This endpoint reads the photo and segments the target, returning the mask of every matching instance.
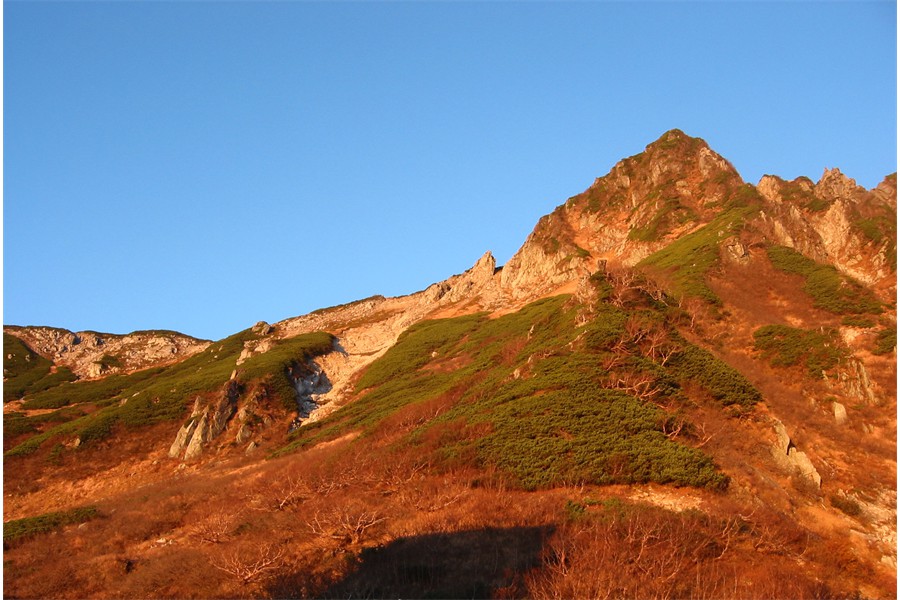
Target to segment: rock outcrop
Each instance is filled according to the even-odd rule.
[[[37,353],[59,366],[66,367],[81,378],[95,378],[111,374],[126,373],[155,366],[162,366],[183,360],[207,348],[211,342],[194,338],[174,331],[139,331],[124,335],[93,332],[74,332],[60,328],[4,326],[4,332],[16,336]]]
[[[896,226],[896,176],[889,176],[874,190],[867,191],[837,169],[825,170],[819,182],[814,184],[807,178],[799,178],[789,182],[768,174],[761,179],[757,187],[766,204],[760,215],[760,225],[765,234],[776,243],[790,247],[816,261],[831,264],[844,273],[868,285],[881,287],[891,295],[896,288],[896,249],[893,236],[887,234],[887,229]]]
[[[846,396],[872,406],[877,406],[880,402],[876,393],[876,387],[869,376],[863,361],[856,357],[852,357],[830,378],[823,373],[823,378],[830,387],[839,391]]]
[[[238,398],[241,391],[238,381],[232,380],[227,383],[222,391],[214,401],[206,405],[202,404],[200,398],[196,398],[190,418],[180,428],[172,445],[169,450],[169,456],[173,458],[181,457],[186,461],[196,460],[202,453],[206,445],[222,433],[236,411]]]
[[[837,402],[833,402],[833,411],[835,418],[835,420],[838,425],[842,425],[847,422],[848,417],[847,413],[846,408],[843,404]]]
[[[583,193],[573,197],[541,220],[521,248],[503,268],[501,278],[502,291],[516,299],[548,290],[596,271],[600,260],[615,265],[632,266],[673,240],[709,222],[721,209],[723,203],[745,184],[730,163],[710,149],[702,139],[690,137],[677,129],[666,133],[639,154],[618,162],[606,176],[599,178]]]
[[[775,420],[774,425],[776,441],[771,451],[778,464],[787,470],[794,473],[818,487],[821,487],[822,478],[808,456],[797,448],[789,436],[783,422]]]
[[[313,360],[305,365],[299,365],[292,377],[294,379],[298,406],[298,418],[295,422],[298,426],[302,420],[308,419],[313,412],[317,410],[329,391],[334,388],[325,371]]]

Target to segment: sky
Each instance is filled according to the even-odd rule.
[[[673,127],[703,138],[753,184],[765,173],[818,180],[825,168],[837,167],[869,189],[897,169],[897,19],[895,2],[209,2],[3,2],[3,323],[122,333],[146,329],[172,329],[215,340],[265,320],[271,322],[377,294],[392,296],[411,293],[468,268],[488,249],[502,265],[516,251],[540,217]]]

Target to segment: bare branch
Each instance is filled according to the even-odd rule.
[[[210,561],[214,567],[233,576],[245,585],[257,579],[267,572],[278,569],[283,563],[284,549],[273,544],[267,544],[250,553],[244,553],[238,550]]]

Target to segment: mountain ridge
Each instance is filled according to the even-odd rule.
[[[62,332],[28,360],[6,356],[4,378],[23,395],[5,404],[4,418],[7,495],[3,517],[20,523],[50,510],[87,520],[86,504],[109,520],[61,529],[81,560],[104,573],[99,582],[38,568],[31,556],[48,548],[40,534],[13,545],[10,563],[18,575],[4,591],[20,595],[132,595],[383,596],[626,597],[641,589],[667,596],[746,597],[885,597],[896,583],[896,173],[869,191],[832,168],[817,183],[766,176],[754,187],[702,140],[672,129],[541,219],[515,255],[501,267],[488,251],[469,269],[405,297],[376,296],[272,323],[262,322],[222,340],[189,345],[168,365],[135,345],[132,356],[92,378],[64,371],[73,340]],[[427,538],[496,548],[497,569],[480,570],[477,554],[455,554],[450,564],[417,544]],[[147,503],[174,516],[109,541],[108,526],[127,530]],[[209,577],[205,583],[164,571],[173,556]],[[147,347],[172,348],[177,338],[168,332],[139,341]],[[136,575],[115,575],[111,563],[124,555]],[[500,558],[499,541],[530,559]],[[29,328],[4,328],[5,334],[25,341]],[[560,570],[559,551],[571,557],[572,572]],[[401,549],[410,543],[433,568]],[[592,578],[600,572],[622,573],[620,580]],[[254,564],[271,565],[271,571],[247,572]],[[59,587],[68,577],[82,587]],[[103,362],[95,350],[84,362]]]

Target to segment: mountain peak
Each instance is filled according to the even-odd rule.
[[[829,200],[835,200],[839,198],[851,198],[856,195],[865,191],[855,180],[842,173],[837,167],[830,169],[825,169],[821,178],[815,188],[815,192],[818,197]]]
[[[656,140],[646,146],[645,152],[650,153],[661,152],[670,153],[674,153],[682,155],[694,155],[704,148],[709,149],[707,142],[701,138],[688,135],[678,128],[669,130],[664,133]]]
[[[655,141],[648,146],[648,147],[659,144],[686,143],[694,143],[698,141],[706,145],[706,143],[702,138],[690,136],[680,129],[676,128],[672,128],[664,133]]]

